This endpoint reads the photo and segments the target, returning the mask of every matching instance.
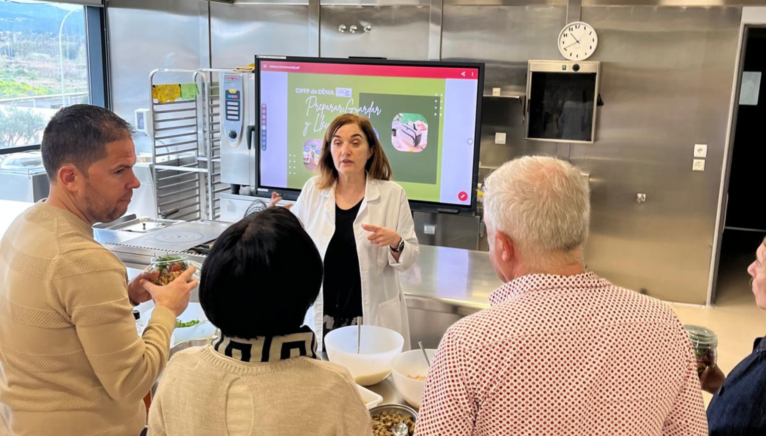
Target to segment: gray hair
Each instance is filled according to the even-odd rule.
[[[531,156],[508,161],[486,179],[486,192],[484,196],[484,215],[489,227],[510,237],[530,262],[543,261],[550,256],[569,253],[581,247],[587,239],[590,217],[589,185],[577,168],[566,162],[551,157]]]

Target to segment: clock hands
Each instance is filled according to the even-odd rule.
[[[581,44],[581,43],[577,37],[572,34],[571,33],[573,39],[574,38],[576,42],[569,45],[570,46],[565,47],[565,49],[567,49],[575,45],[577,45]],[[585,31],[584,30],[583,35],[585,34]]]
[[[573,43],[568,46],[564,48],[565,50],[574,45],[580,44],[579,43],[579,41],[578,41],[574,43]]]
[[[576,45],[580,43],[578,42],[574,42],[568,45],[569,46],[564,47],[564,51],[565,50],[574,45]]]

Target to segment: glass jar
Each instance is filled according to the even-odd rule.
[[[178,277],[185,271],[192,266],[197,268],[192,278],[199,280],[200,276],[200,265],[196,262],[190,261],[187,255],[181,254],[168,254],[160,257],[153,257],[150,264],[145,270],[146,273],[159,273],[158,277],[151,281],[156,285],[163,286],[167,285]]]
[[[707,367],[715,367],[717,360],[717,351],[718,339],[716,334],[712,331],[704,327],[692,325],[685,325],[684,327],[692,344],[697,362],[697,372],[700,377]]]

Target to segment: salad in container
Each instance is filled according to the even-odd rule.
[[[197,268],[196,272],[193,274],[193,278],[198,280],[200,277],[200,265],[196,262],[189,260],[187,255],[180,254],[176,255],[169,254],[159,257],[152,257],[150,265],[146,268],[144,272],[149,273],[159,273],[158,277],[150,281],[156,285],[161,286],[165,286],[169,284],[181,275],[186,270],[193,266]]]
[[[716,334],[707,328],[693,325],[685,325],[684,327],[692,344],[697,362],[697,368],[698,376],[701,376],[707,367],[715,367],[717,360],[717,351],[718,339]]]

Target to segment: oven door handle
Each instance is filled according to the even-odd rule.
[[[255,126],[251,125],[246,127],[247,147],[249,152],[252,149],[253,135],[255,131]]]

